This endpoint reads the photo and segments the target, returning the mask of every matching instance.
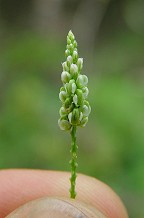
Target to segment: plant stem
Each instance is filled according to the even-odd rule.
[[[76,179],[77,175],[76,174],[76,169],[78,165],[76,161],[77,157],[77,152],[78,146],[76,144],[76,126],[72,126],[71,135],[72,140],[71,147],[71,151],[70,151],[72,155],[72,158],[70,162],[71,168],[71,174],[70,183],[71,181],[70,196],[71,198],[75,199],[76,195],[75,187],[76,183]]]

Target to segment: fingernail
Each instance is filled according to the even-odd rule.
[[[106,218],[106,216],[104,215],[99,211],[97,209],[90,206],[79,201],[65,198],[56,198],[47,197],[39,199],[27,203],[14,211],[5,218],[69,218]]]

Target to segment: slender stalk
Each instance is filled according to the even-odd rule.
[[[77,177],[76,173],[76,169],[78,165],[76,161],[77,157],[77,152],[78,146],[76,144],[76,126],[72,126],[71,135],[72,142],[71,145],[71,149],[70,151],[72,155],[72,158],[70,162],[71,168],[71,174],[70,183],[71,181],[70,196],[71,198],[75,199],[76,195],[75,187],[76,185],[76,177]]]

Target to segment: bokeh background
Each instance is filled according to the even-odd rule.
[[[65,60],[64,53],[66,42],[66,35],[71,28],[74,33],[79,46],[80,57],[84,57],[84,66],[83,73],[89,76],[89,99],[92,109],[88,125],[84,128],[78,130],[78,160],[79,164],[78,171],[85,174],[96,177],[111,186],[120,196],[124,202],[131,218],[144,218],[144,199],[144,12],[144,0],[138,0],[26,0],[20,1],[0,0],[0,168],[34,168],[69,171],[70,149],[70,138],[69,134],[60,130],[57,124],[61,104],[58,98],[59,89],[61,85],[60,76],[62,70],[61,63]]]

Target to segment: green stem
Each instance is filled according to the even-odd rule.
[[[77,165],[78,165],[76,161],[77,157],[77,150],[78,148],[76,144],[76,126],[72,126],[71,135],[72,141],[71,146],[71,150],[72,158],[70,162],[71,168],[71,174],[70,183],[71,181],[70,196],[71,198],[75,199],[76,195],[75,187],[76,183],[76,176],[77,178],[76,171]]]

